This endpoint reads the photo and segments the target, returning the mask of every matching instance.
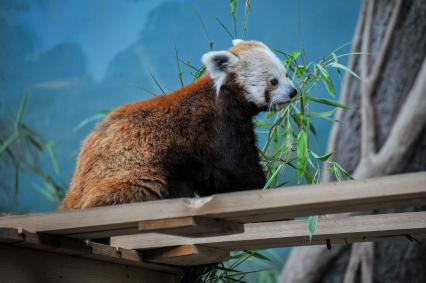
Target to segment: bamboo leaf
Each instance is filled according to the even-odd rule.
[[[357,75],[357,74],[347,67],[341,64],[334,62],[332,62],[328,64],[328,66],[333,67],[337,69],[341,69],[349,73],[355,77],[359,79],[361,78]]]
[[[183,78],[183,73],[182,73],[180,65],[180,61],[178,52],[177,47],[175,41],[174,44],[175,54],[177,66],[178,71],[178,75],[181,87],[185,86],[184,85]]]
[[[50,201],[50,202],[55,203],[57,202],[57,200],[54,194],[36,184],[33,184],[33,186],[34,190],[38,192],[44,196],[44,197]]]
[[[82,128],[91,122],[92,122],[104,119],[108,114],[111,111],[109,110],[103,110],[105,111],[100,111],[100,112],[92,116],[87,118],[80,122],[74,130],[75,131],[76,131]]]
[[[237,0],[230,0],[230,8],[232,17],[234,17],[235,18],[237,14]]]
[[[221,20],[217,17],[215,17],[216,20],[224,30],[230,37],[231,39],[235,39],[234,38],[232,34]]]
[[[349,109],[350,109],[350,107],[346,105],[340,103],[336,101],[322,98],[317,98],[310,96],[308,96],[308,100],[310,100],[318,103],[323,104],[340,108]]]
[[[336,93],[336,91],[333,83],[327,70],[319,64],[316,64],[316,66],[319,71],[321,75],[322,81],[324,84],[328,92],[334,97],[335,97]]]
[[[244,252],[257,259],[260,259],[266,261],[271,261],[271,259],[267,257],[256,251],[244,250]]]
[[[312,240],[312,237],[316,232],[318,220],[318,216],[309,216],[308,221],[308,230],[310,241]]]
[[[28,99],[28,91],[25,91],[24,96],[19,108],[17,116],[15,120],[14,127],[15,131],[17,131],[22,120],[23,115],[25,110]]]
[[[56,155],[54,151],[53,147],[55,143],[54,141],[49,141],[46,145],[46,149],[49,155],[54,171],[58,177],[59,176],[61,175],[60,170],[59,164],[57,160]]]
[[[299,131],[297,139],[297,170],[298,182],[300,182],[303,176],[307,165],[308,159],[308,154],[307,135],[306,133],[303,129]]]
[[[331,116],[335,113],[336,110],[334,108],[333,110],[324,112],[309,112],[308,115],[309,117],[322,118],[327,118]]]
[[[0,155],[5,151],[17,140],[19,136],[17,131],[14,131],[0,146]]]
[[[150,71],[150,75],[153,80],[157,86],[164,95],[166,95],[166,93],[161,86],[157,80],[151,72]]]
[[[264,190],[270,187],[272,183],[276,178],[277,175],[286,164],[285,163],[281,163],[276,169],[270,177],[267,182],[264,186]]]
[[[312,151],[311,152],[311,153],[314,157],[315,159],[323,161],[326,161],[335,153],[333,152],[320,156],[318,155]]]

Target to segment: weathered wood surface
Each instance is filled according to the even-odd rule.
[[[241,234],[214,237],[190,238],[154,233],[115,237],[111,238],[111,245],[135,249],[143,249],[181,245],[190,245],[194,244],[224,249],[238,250],[247,249],[255,249],[290,246],[313,245],[325,245],[327,240],[332,244],[343,244],[355,242],[403,238],[409,235],[415,238],[423,238],[426,234],[426,212],[409,212],[400,213],[344,217],[340,218],[323,218],[318,221],[317,231],[310,242],[306,220],[279,221],[275,222],[245,224],[245,232]]]
[[[0,217],[0,227],[7,227],[22,228],[34,232],[45,232],[86,239],[139,233],[138,228],[140,222],[148,220],[161,220],[179,217],[199,216],[223,219],[243,223],[289,219],[300,216],[354,211],[368,209],[417,205],[426,203],[426,172],[415,173],[376,178],[366,180],[293,187],[263,191],[247,191],[214,195],[210,197],[195,199],[173,199],[79,210],[17,216]]]
[[[152,270],[156,270],[168,273],[181,274],[181,270],[165,265],[153,264],[144,260],[140,252],[124,248],[117,248],[102,244],[78,239],[70,238],[58,235],[40,234],[33,233],[23,230],[19,230],[12,228],[0,228],[0,243],[1,247],[7,246],[13,246],[30,250],[38,250],[41,252],[46,252],[59,254],[70,255],[77,257],[94,259],[99,261],[115,263],[133,267],[144,268]],[[0,257],[4,256],[0,252]]]
[[[180,275],[178,274],[115,263],[55,253],[9,245],[0,244],[0,283],[54,283],[58,282],[71,283],[77,282],[94,283],[96,282],[111,283],[121,282],[126,283],[148,283],[155,282],[176,283],[180,282]]]
[[[182,217],[159,220],[147,220],[139,222],[138,229],[141,232],[156,232],[189,237],[211,236],[233,234],[242,233],[244,230],[244,225],[240,223],[219,219],[204,217],[198,217],[189,216],[185,217]]]

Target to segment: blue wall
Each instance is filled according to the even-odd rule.
[[[166,90],[170,91],[179,87],[175,57],[174,42],[181,58],[199,66],[201,55],[208,50],[208,44],[197,14],[203,19],[215,49],[224,49],[230,46],[231,40],[215,19],[216,15],[230,28],[229,1],[206,0],[202,1],[171,1],[161,0],[135,1],[93,0],[89,1],[23,0],[1,0],[0,5],[0,117],[8,117],[16,111],[25,89],[30,89],[30,100],[23,120],[49,138],[59,142],[56,148],[63,178],[67,183],[72,173],[81,141],[93,127],[93,123],[75,132],[76,126],[84,119],[101,110],[109,109],[128,102],[146,99],[151,96],[139,88],[143,87],[159,93],[150,76],[151,72]],[[309,59],[316,60],[326,55],[333,49],[351,40],[359,8],[359,1],[324,0],[320,1],[258,1],[253,1],[246,38],[260,40],[273,47],[288,51],[300,50],[303,45]],[[41,211],[56,209],[54,205],[32,189],[32,184],[41,181],[24,174],[19,209]],[[316,125],[320,133],[315,145],[320,151],[324,149],[330,125],[324,121]],[[183,67],[185,83],[191,82],[190,70]],[[239,23],[241,23],[244,1],[239,1]],[[46,169],[51,170],[49,160],[41,160]],[[326,92],[319,87],[317,95],[324,96]]]

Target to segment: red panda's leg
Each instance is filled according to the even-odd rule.
[[[162,199],[167,197],[167,195],[164,182],[144,180],[136,183],[132,182],[116,183],[109,183],[108,185],[102,184],[91,189],[91,191],[83,198],[81,208],[95,207],[113,205],[128,203],[138,202]]]

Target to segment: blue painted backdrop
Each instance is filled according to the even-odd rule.
[[[0,5],[0,114],[4,117],[16,111],[25,89],[30,89],[30,98],[24,120],[47,137],[58,141],[56,148],[63,178],[68,181],[72,173],[80,143],[94,125],[75,131],[76,126],[84,119],[101,110],[109,109],[124,103],[149,98],[149,94],[139,88],[142,87],[159,92],[149,74],[152,73],[168,92],[179,87],[174,48],[175,42],[180,58],[199,66],[201,55],[208,50],[208,43],[197,15],[202,18],[210,38],[214,43],[213,49],[224,49],[230,46],[231,40],[214,18],[219,17],[227,26],[232,27],[228,0],[180,1],[154,0],[134,1],[94,0],[62,0],[1,0]],[[300,50],[303,45],[309,59],[318,59],[326,55],[333,49],[351,40],[360,4],[357,0],[346,1],[336,0],[265,1],[255,0],[252,4],[247,34],[245,38],[262,40],[270,46],[288,51]],[[21,194],[19,210],[51,210],[56,207],[30,188],[37,181],[25,175],[22,185],[26,192]],[[330,124],[321,121],[317,126],[320,132],[316,147],[324,149]],[[238,26],[241,27],[244,1],[239,1]],[[189,68],[183,68],[185,82],[190,82]],[[325,95],[325,91],[319,89],[319,95]],[[49,165],[47,161],[45,166],[49,171]]]
[[[50,139],[58,141],[56,149],[63,179],[68,183],[72,173],[81,141],[94,126],[90,124],[76,131],[77,124],[99,111],[112,108],[122,104],[151,97],[140,87],[159,92],[150,75],[154,75],[167,92],[179,87],[176,65],[174,43],[182,60],[199,66],[201,55],[208,50],[208,41],[198,18],[203,20],[210,39],[214,42],[213,49],[227,49],[232,41],[214,18],[219,17],[229,28],[231,24],[228,0],[173,0],[116,1],[112,0],[0,0],[0,117],[4,119],[16,112],[25,89],[30,89],[30,100],[23,120]],[[360,5],[358,0],[307,0],[293,1],[253,0],[246,38],[264,41],[268,46],[288,51],[305,49],[309,60],[318,60],[340,45],[351,41]],[[43,211],[55,209],[55,205],[33,190],[33,184],[42,182],[24,173],[21,185],[22,190],[17,211]],[[324,150],[330,127],[330,123],[318,121],[316,125],[319,134],[313,145],[319,153]],[[283,252],[274,251],[269,254],[278,270],[282,263]],[[241,27],[244,1],[239,1],[238,26]],[[185,83],[191,82],[190,69],[183,67]],[[46,170],[53,171],[47,158],[41,161]],[[326,96],[325,90],[318,87],[316,95]],[[0,173],[0,177],[13,179],[13,175]]]

